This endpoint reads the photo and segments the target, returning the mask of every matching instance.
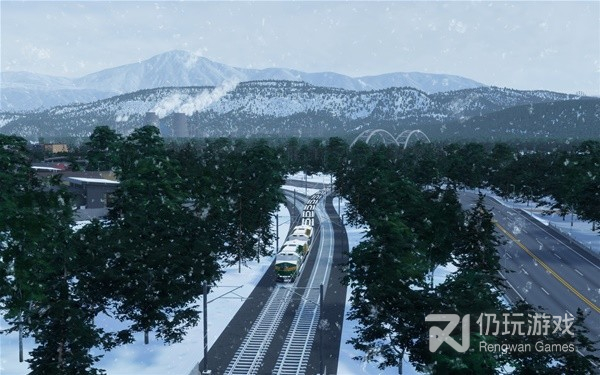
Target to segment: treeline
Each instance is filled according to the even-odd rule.
[[[477,144],[439,146],[423,145],[405,150],[389,147],[370,147],[363,143],[353,146],[336,173],[336,188],[350,203],[347,213],[350,223],[368,226],[366,238],[351,251],[345,270],[345,282],[352,287],[349,317],[359,323],[350,344],[365,353],[357,359],[379,362],[380,368],[401,367],[404,355],[409,354],[410,361],[420,372],[442,374],[488,374],[510,372],[514,374],[569,373],[593,373],[595,343],[589,340],[583,311],[578,310],[568,334],[563,330],[548,330],[533,334],[520,335],[514,332],[505,334],[485,318],[484,313],[503,321],[505,314],[525,327],[532,324],[531,317],[544,312],[522,302],[512,307],[502,302],[503,282],[497,247],[502,243],[481,194],[473,208],[463,211],[457,199],[457,190],[463,187],[495,186],[492,181],[508,182],[495,174],[529,159],[504,145],[497,145],[488,150]],[[444,344],[435,352],[430,352],[430,323],[425,322],[427,314],[456,314],[461,317],[470,314],[469,329],[470,348],[461,353]],[[441,282],[434,283],[435,268],[451,263],[458,269]],[[507,348],[528,344],[530,350],[481,350],[481,344]],[[540,351],[533,349],[538,341],[551,345],[561,345],[562,351]],[[455,333],[451,337],[461,343],[460,334]],[[572,153],[580,155],[581,147]]]
[[[372,149],[394,161],[396,168],[409,180],[419,185],[436,184],[447,184],[457,188],[490,189],[502,197],[511,198],[546,206],[562,215],[575,214],[597,227],[600,222],[600,141],[589,140],[573,144],[561,143],[427,143],[405,149],[395,146],[379,146]],[[349,156],[349,144],[341,138],[317,139],[301,142],[296,137],[281,143],[283,159],[290,170],[302,170],[311,173],[319,171],[338,175]]]
[[[499,301],[500,291],[489,286],[501,284],[496,248],[498,244],[491,217],[480,199],[472,210],[463,211],[457,200],[457,189],[487,187],[502,195],[550,203],[564,215],[571,211],[592,222],[600,222],[599,184],[600,142],[591,141],[549,149],[523,148],[505,144],[423,144],[403,150],[397,147],[371,147],[360,143],[350,149],[348,143],[341,138],[248,140],[221,139],[166,143],[156,128],[147,125],[124,137],[105,127],[98,127],[72,160],[84,158],[86,170],[112,170],[121,184],[112,198],[107,220],[96,220],[75,232],[71,197],[57,179],[39,180],[31,169],[31,154],[24,138],[0,135],[0,307],[11,332],[19,330],[36,340],[29,366],[33,374],[98,374],[104,371],[93,366],[99,359],[92,349],[108,350],[133,341],[135,332],[153,332],[167,343],[181,340],[188,328],[198,322],[197,300],[203,282],[213,285],[221,277],[223,265],[235,265],[266,253],[266,245],[271,241],[270,218],[283,198],[280,188],[286,173],[320,171],[335,174],[337,191],[350,201],[349,220],[370,226],[368,238],[349,256],[346,281],[353,286],[352,315],[361,326],[353,343],[370,357],[384,358],[383,366],[398,366],[404,352],[410,352],[411,359],[422,371],[490,373],[508,363],[520,373],[543,371],[550,365],[587,371],[590,362],[577,355],[561,357],[532,353],[520,357],[469,352],[461,356],[450,350],[429,353],[425,315],[434,312],[469,314],[509,311]],[[432,275],[436,267],[453,261],[459,270],[441,285],[434,285]],[[95,324],[97,316],[108,315],[127,323],[124,329],[114,332]],[[573,342],[578,348],[589,349],[581,314],[577,314]],[[562,343],[563,337],[546,337],[544,341]],[[519,305],[516,311],[533,312],[531,306]],[[474,336],[471,345],[491,339]]]
[[[31,374],[101,374],[104,370],[93,367],[101,356],[93,354],[95,349],[108,350],[133,341],[135,332],[151,333],[168,343],[181,341],[189,327],[198,323],[200,311],[195,302],[202,292],[202,284],[214,285],[221,277],[224,265],[239,263],[267,254],[267,245],[271,242],[270,221],[283,197],[280,189],[286,168],[274,149],[262,141],[234,141],[223,139],[197,145],[188,143],[168,148],[155,127],[148,126],[137,129],[125,138],[106,127],[96,128],[87,145],[88,168],[94,170],[113,170],[120,183],[113,197],[107,220],[96,220],[74,231],[73,199],[57,177],[42,181],[33,173],[25,139],[0,134],[0,307],[9,327],[4,333],[20,330],[26,336],[33,336],[36,344],[29,358]],[[113,331],[96,324],[98,316],[109,316],[122,322],[123,329]]]

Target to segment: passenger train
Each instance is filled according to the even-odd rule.
[[[301,270],[304,262],[310,251],[312,242],[314,227],[314,210],[316,205],[323,196],[325,192],[317,192],[311,196],[303,209],[302,216],[302,224],[294,227],[283,244],[276,257],[275,266],[275,270],[277,277],[277,281],[288,282],[294,282]]]

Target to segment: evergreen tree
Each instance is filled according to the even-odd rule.
[[[594,374],[597,370],[597,364],[600,360],[594,353],[598,351],[597,347],[598,341],[590,338],[589,331],[585,324],[585,319],[590,313],[586,314],[578,307],[576,314],[573,318],[572,326],[570,328],[572,335],[565,332],[561,332],[562,336],[560,341],[567,345],[572,344],[577,349],[574,351],[566,351],[562,352],[563,356],[561,359],[561,363],[563,371],[575,374]],[[566,327],[563,322],[562,328]]]
[[[399,169],[394,149],[386,147],[371,148],[358,142],[350,151],[350,155],[344,167],[336,177],[336,185],[352,203],[348,210],[350,221],[358,225],[368,225],[368,238],[350,253],[346,269],[347,275],[345,280],[352,288],[350,318],[358,321],[357,335],[349,341],[356,347],[366,353],[361,359],[380,360],[379,367],[400,366],[404,353],[410,352],[411,360],[422,365],[429,363],[428,338],[424,317],[435,309],[437,296],[431,291],[430,274],[432,269],[447,262],[455,239],[452,233],[457,230],[461,212],[454,190],[428,187],[420,188],[404,177]]]
[[[82,275],[92,271],[74,246],[73,215],[69,194],[58,183],[58,179],[54,178],[45,183],[37,179],[31,169],[24,140],[16,137],[0,135],[0,175],[2,182],[0,196],[0,275],[0,304],[5,320],[12,326],[7,332],[16,331],[20,325],[25,335],[33,335],[37,345],[31,353],[30,366],[32,374],[67,374],[100,373],[92,366],[99,358],[89,353],[92,348],[104,346],[105,334],[95,327],[93,319],[102,303],[94,295],[79,288],[79,281]]]
[[[138,129],[125,139],[119,154],[119,165],[117,172],[120,184],[115,194],[114,206],[110,208],[109,217],[111,221],[106,235],[111,244],[114,255],[107,263],[111,271],[105,284],[112,290],[113,309],[119,319],[132,321],[131,330],[147,332],[155,329],[157,336],[168,342],[180,341],[187,328],[196,324],[198,320],[198,312],[192,303],[202,293],[201,286],[203,281],[213,283],[220,275],[215,250],[203,246],[202,237],[198,238],[195,232],[199,220],[185,204],[185,197],[182,193],[181,180],[177,172],[177,167],[168,156],[157,128],[147,126]]]
[[[485,167],[487,160],[487,155],[482,145],[478,143],[468,143],[464,145],[449,145],[446,149],[448,155],[446,161],[446,170],[447,176],[451,181],[458,182],[460,185],[472,188],[482,187],[485,175]]]
[[[216,187],[214,191],[215,204],[207,213],[213,222],[221,224],[221,257],[230,264],[242,263],[246,260],[256,258],[257,254],[265,254],[265,245],[271,242],[270,222],[272,217],[283,197],[280,189],[283,184],[284,166],[275,149],[269,147],[265,141],[258,141],[251,144],[240,142],[233,144],[222,140],[208,146],[205,172],[212,185]]]
[[[575,160],[580,178],[580,182],[575,184],[574,181],[567,180],[563,183],[574,185],[577,190],[575,197],[576,202],[575,204],[577,213],[583,218],[593,222],[595,228],[600,228],[597,224],[600,223],[600,142],[596,141],[586,141],[577,147],[572,156]]]
[[[90,136],[90,141],[85,144],[88,147],[87,154],[88,163],[87,170],[92,171],[103,171],[110,170],[116,165],[117,159],[117,151],[122,138],[113,130],[106,126],[97,126]]]
[[[336,137],[332,137],[328,139],[327,144],[325,150],[325,160],[323,172],[328,173],[334,173],[340,168],[347,153],[348,148],[348,144],[343,139]]]
[[[471,317],[471,342],[469,350],[464,353],[459,353],[449,348],[444,348],[432,355],[432,370],[436,373],[470,373],[474,374],[485,373],[494,373],[496,369],[504,364],[505,358],[496,354],[479,350],[479,342],[494,343],[497,337],[491,335],[481,335],[477,318],[484,314],[495,314],[501,317],[504,309],[501,303],[501,288],[503,281],[499,273],[500,268],[499,257],[497,253],[497,247],[501,242],[495,231],[492,215],[484,205],[484,196],[480,194],[475,206],[470,210],[466,212],[465,223],[460,232],[461,239],[454,248],[453,255],[454,263],[457,268],[456,272],[448,276],[447,280],[437,289],[442,303],[442,312],[457,314],[461,317],[469,313]]]

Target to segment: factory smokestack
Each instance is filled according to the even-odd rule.
[[[156,127],[159,127],[159,119],[158,115],[154,112],[147,112],[145,116],[144,124],[142,125],[152,125]]]
[[[183,113],[174,113],[173,118],[173,132],[175,137],[180,138],[189,138],[189,132],[187,120],[187,116]]]

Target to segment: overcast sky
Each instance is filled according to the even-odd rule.
[[[582,91],[589,95],[600,95],[600,1],[522,2],[339,2],[312,1],[308,2],[102,1],[2,1],[0,5],[1,17],[1,71],[27,71],[58,76],[77,77],[104,69],[147,59],[154,55],[176,49],[186,50],[220,63],[247,68],[285,67],[309,72],[330,71],[355,76],[414,71],[461,75],[489,85],[522,89],[544,89],[569,93]]]

